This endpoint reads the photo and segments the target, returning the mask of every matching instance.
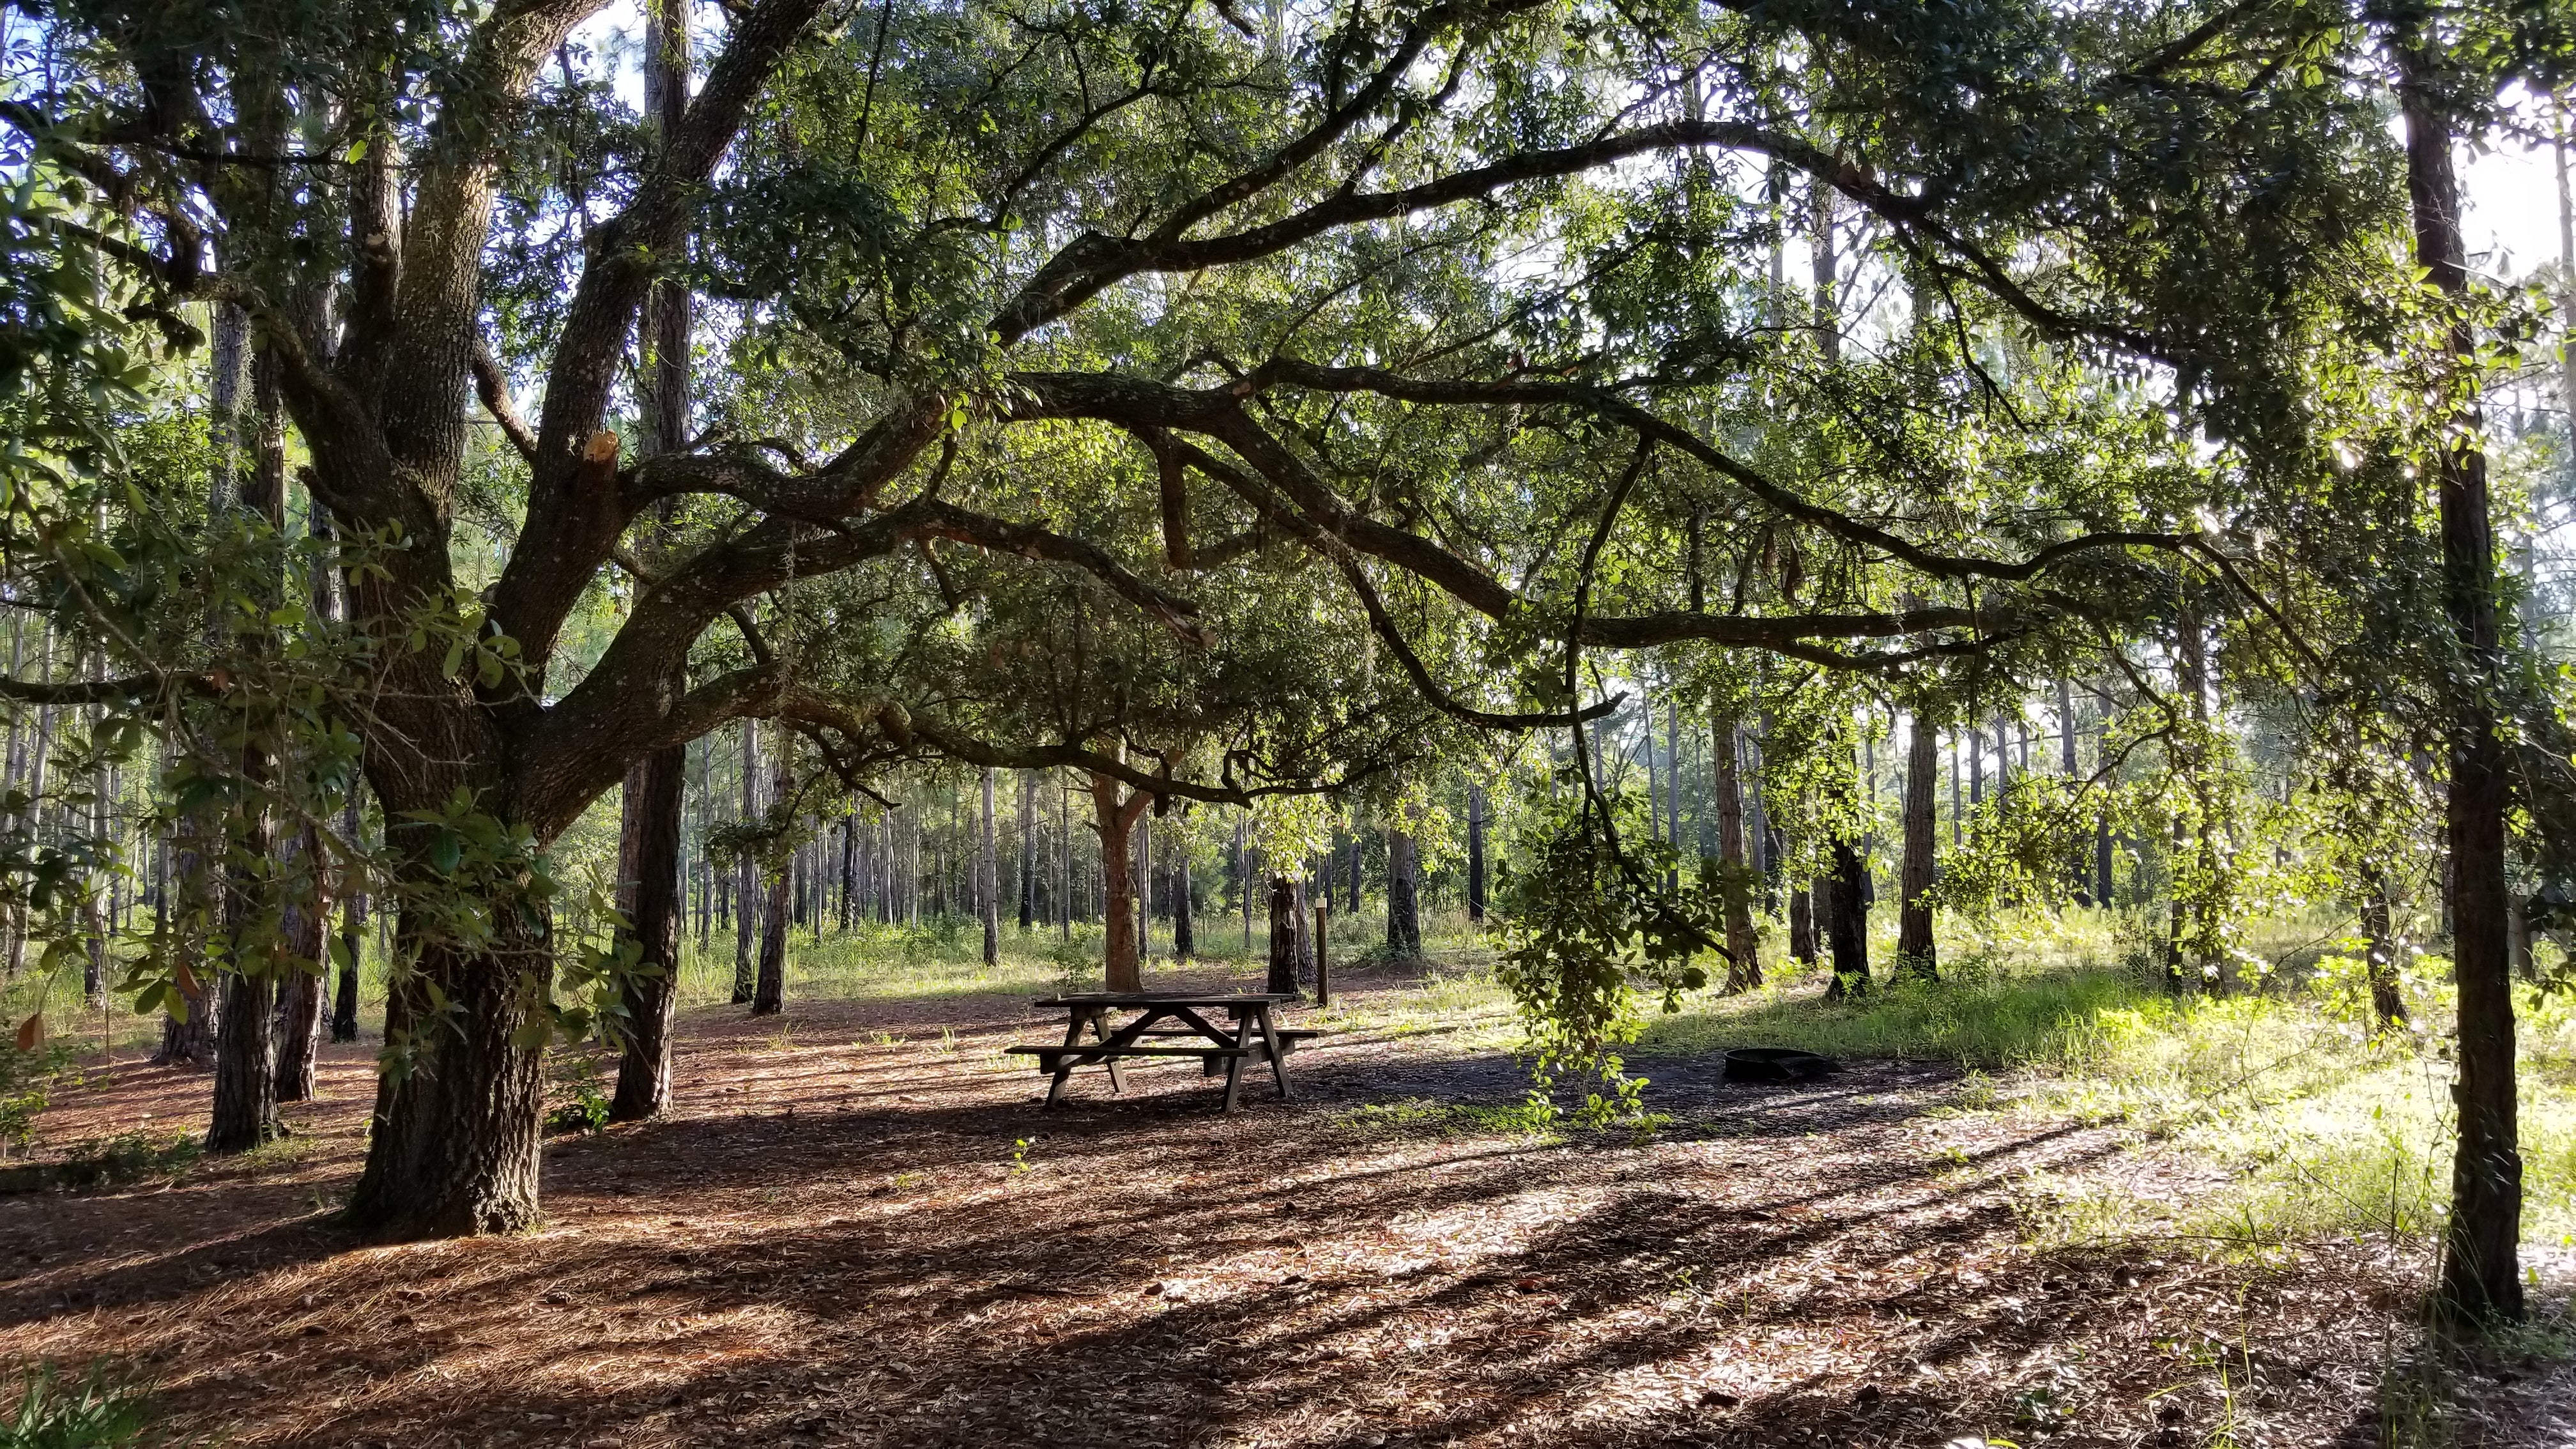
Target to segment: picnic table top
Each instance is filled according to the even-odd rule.
[[[1297,993],[1243,993],[1223,995],[1192,994],[1182,995],[1148,992],[1131,993],[1088,993],[1066,994],[1036,999],[1032,1005],[1040,1007],[1134,1006],[1223,1007],[1286,1003],[1301,999]]]

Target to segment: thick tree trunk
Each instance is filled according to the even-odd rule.
[[[1918,707],[1912,719],[1902,812],[1903,860],[1901,869],[1899,934],[1895,974],[1938,979],[1933,911],[1929,895],[1936,879],[1937,834],[1935,812],[1939,758],[1939,730]]]
[[[1302,881],[1287,873],[1273,873],[1268,881],[1269,941],[1268,973],[1264,990],[1276,993],[1298,993],[1315,982],[1315,968],[1307,896]]]
[[[1104,956],[1106,987],[1113,992],[1142,991],[1137,930],[1137,902],[1133,878],[1130,840],[1134,826],[1152,800],[1144,791],[1124,792],[1118,779],[1101,773],[1089,776],[1101,846],[1101,862],[1105,895]]]
[[[640,1121],[660,1114],[671,1101],[671,1039],[680,939],[678,866],[687,758],[684,745],[654,751],[627,773],[624,817],[628,828],[621,841],[621,891],[631,896],[626,905],[629,938],[640,948],[634,970],[620,982],[620,1065],[609,1114],[612,1121]]]
[[[1388,866],[1387,913],[1387,944],[1393,952],[1404,958],[1420,957],[1421,952],[1417,868],[1418,852],[1413,838],[1408,832],[1391,828],[1387,832]]]
[[[1809,890],[1801,889],[1790,893],[1788,905],[1790,937],[1790,954],[1801,966],[1812,967],[1816,962],[1818,954],[1812,896]],[[1826,877],[1817,877],[1816,883],[1820,888],[1826,884]]]
[[[1739,754],[1742,733],[1734,716],[1719,715],[1712,731],[1724,926],[1730,961],[1723,990],[1730,995],[1762,984],[1758,939],[1752,920],[1751,899],[1755,876],[1746,859],[1746,826]]]
[[[468,953],[421,941],[412,921],[402,923],[403,952],[417,956],[413,970],[396,979],[386,1011],[389,1069],[381,1075],[367,1161],[343,1217],[348,1226],[387,1239],[517,1231],[534,1225],[538,1216],[541,1052],[524,1031],[551,975],[551,943],[545,919],[532,908],[495,911],[499,937],[487,951]],[[407,861],[401,869],[425,872],[425,862]],[[447,1006],[434,1009],[432,987]],[[433,892],[440,881],[417,882]]]
[[[1838,838],[1833,842],[1831,879],[1820,877],[1816,894],[1833,971],[1828,996],[1865,995],[1871,983],[1868,960],[1867,915],[1871,891],[1866,854],[1856,841]]]
[[[248,1151],[281,1135],[275,1088],[276,1058],[276,981],[272,975],[227,969],[221,974],[218,1040],[211,1125],[204,1145],[207,1153],[220,1155]]]
[[[2462,656],[2452,672],[2447,840],[2452,870],[2453,959],[2458,998],[2457,1121],[2452,1206],[2446,1225],[2439,1297],[2444,1310],[2459,1318],[2520,1317],[2525,1306],[2518,1257],[2522,1188],[2506,898],[2505,821],[2509,792],[2508,755],[2495,713],[2504,678],[2485,456],[2475,441],[2480,424],[2474,398],[2467,398],[2456,430],[2446,426],[2437,465],[2446,608]],[[2416,260],[2449,303],[2464,304],[2469,286],[2450,124],[2440,98],[2446,78],[2426,21],[2399,50]],[[2476,343],[2461,319],[2445,341],[2454,383],[2466,389]]]

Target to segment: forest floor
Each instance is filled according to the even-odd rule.
[[[108,1191],[0,1195],[0,1360],[117,1363],[152,1391],[174,1440],[267,1445],[1392,1445],[2085,1446],[2576,1445],[2576,1369],[2542,1351],[2429,1367],[2411,1316],[2424,1280],[2420,1254],[2368,1245],[2231,1260],[2148,1239],[2114,1249],[2053,1246],[2029,1224],[2030,1185],[2121,1172],[2132,1191],[2194,1192],[2187,1173],[2123,1148],[2109,1127],[1966,1107],[1955,1068],[1880,1059],[1801,1087],[1726,1084],[1711,1053],[1652,1061],[1654,1129],[1600,1133],[1534,1125],[1519,1108],[1528,1082],[1491,1010],[1459,1008],[1438,981],[1391,968],[1347,977],[1324,1039],[1292,1060],[1292,1101],[1254,1073],[1246,1111],[1227,1119],[1194,1064],[1131,1070],[1123,1097],[1088,1071],[1062,1110],[1040,1109],[1042,1078],[999,1048],[1049,1036],[1025,988],[793,1003],[783,1019],[706,1006],[684,1016],[675,1110],[657,1123],[549,1138],[540,1231],[472,1241],[362,1246],[328,1224],[361,1158],[372,1049],[331,1048],[318,1101],[287,1108],[295,1136],[253,1157]],[[55,1156],[198,1126],[203,1076],[123,1065],[60,1099],[40,1127]],[[1159,974],[1156,983],[1243,988],[1239,973]]]

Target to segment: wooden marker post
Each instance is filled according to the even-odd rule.
[[[1331,1003],[1327,949],[1329,907],[1319,903],[1314,909],[1314,945],[1317,985],[1317,1006],[1329,1007]]]

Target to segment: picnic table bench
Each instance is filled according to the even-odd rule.
[[[1278,1028],[1273,1013],[1279,1004],[1300,999],[1296,994],[1174,995],[1151,993],[1082,993],[1040,998],[1033,1006],[1065,1010],[1069,1021],[1062,1044],[1013,1046],[1008,1053],[1036,1057],[1038,1070],[1053,1077],[1045,1102],[1050,1109],[1059,1102],[1074,1068],[1096,1064],[1106,1068],[1114,1095],[1124,1091],[1118,1061],[1127,1057],[1199,1057],[1204,1075],[1215,1076],[1221,1066],[1227,1078],[1221,1111],[1232,1112],[1237,1106],[1243,1066],[1248,1062],[1268,1062],[1280,1098],[1291,1095],[1284,1059],[1317,1031]],[[1136,1010],[1138,1017],[1113,1031],[1107,1021],[1112,1012]],[[1207,1015],[1221,1011],[1231,1017],[1230,1030],[1214,1024]]]

